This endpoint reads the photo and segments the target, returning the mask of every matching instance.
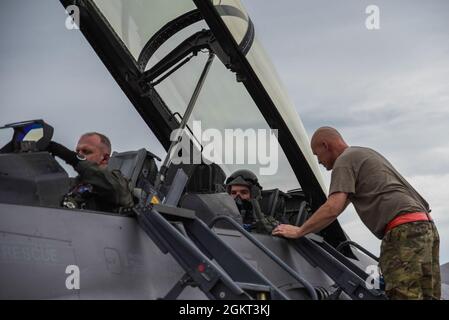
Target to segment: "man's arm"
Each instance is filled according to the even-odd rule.
[[[77,153],[69,149],[62,145],[52,141],[49,145],[47,149],[51,154],[60,158],[73,167],[79,174],[82,182],[91,184],[95,189],[95,193],[108,202],[121,207],[133,207],[133,198],[128,186],[128,181],[120,173],[101,168],[96,164],[81,160],[77,157]]]
[[[68,164],[75,168],[75,167],[81,160],[77,157],[77,153],[71,150],[60,144],[53,141],[50,141],[49,146],[48,144],[47,151],[50,153],[54,156],[58,157],[65,161]]]
[[[295,239],[311,233],[317,232],[323,229],[336,220],[338,216],[342,213],[349,203],[347,193],[339,192],[330,195],[328,199],[300,228],[292,225],[281,224],[274,229],[272,234],[278,236]]]
[[[96,164],[86,161],[80,161],[74,168],[79,174],[82,182],[91,184],[97,194],[108,202],[123,207],[131,207],[134,205],[132,194],[128,186],[128,181],[118,170],[110,171],[105,168],[101,168]]]

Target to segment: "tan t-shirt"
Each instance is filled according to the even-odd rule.
[[[430,212],[429,205],[418,193],[398,172],[384,157],[377,152],[371,149],[362,147],[349,147],[338,157],[334,164],[331,177],[331,182],[329,194],[337,192],[343,192],[348,193],[349,199],[353,204],[362,221],[379,239],[383,238],[386,225],[400,213],[409,212]]]

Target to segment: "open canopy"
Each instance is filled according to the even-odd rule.
[[[261,163],[245,163],[229,164],[224,155],[222,167],[227,174],[242,168],[253,170],[258,175],[264,188],[278,188],[285,191],[291,189],[302,188],[307,196],[312,207],[316,209],[325,199],[325,187],[316,161],[311,152],[307,135],[299,117],[283,88],[272,65],[256,38],[253,24],[239,1],[219,1],[197,0],[192,1],[140,0],[129,1],[117,0],[60,0],[66,7],[75,3],[81,11],[80,28],[86,37],[141,115],[167,150],[171,145],[170,136],[186,116],[186,130],[194,143],[200,148],[204,148],[203,142],[193,129],[194,121],[201,121],[201,130],[216,129],[224,134],[225,129],[241,129],[241,136],[245,135],[246,130],[277,129],[279,143],[277,169],[275,174],[263,175],[259,169],[269,165]],[[192,106],[192,96],[211,53],[216,57],[212,62],[202,85]],[[229,146],[225,142],[224,149],[225,154]],[[189,104],[194,108],[188,110]]]

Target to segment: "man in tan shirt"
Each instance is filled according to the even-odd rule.
[[[289,238],[298,238],[310,233],[318,232],[334,221],[344,210],[351,201],[362,221],[377,238],[382,239],[380,259],[380,267],[384,277],[387,296],[391,299],[441,299],[441,285],[439,265],[439,238],[437,230],[429,215],[430,209],[428,204],[417,192],[382,155],[369,148],[348,146],[338,131],[330,127],[322,127],[315,132],[311,141],[311,147],[319,162],[328,170],[332,170],[330,190],[328,200],[302,226],[280,225],[273,231],[273,235]]]

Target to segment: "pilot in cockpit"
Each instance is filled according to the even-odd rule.
[[[243,223],[243,227],[250,232],[270,234],[274,227],[278,226],[278,221],[271,217],[265,216],[262,212],[258,201],[261,199],[262,186],[259,184],[257,176],[249,170],[241,170],[237,170],[226,179],[226,190],[234,199],[242,217]]]
[[[111,152],[111,144],[109,139],[105,135],[95,132],[82,134],[76,146],[76,152],[68,149],[64,146],[52,141],[48,144],[47,151],[51,154],[60,158],[73,167],[79,175],[74,180],[70,190],[65,196],[62,202],[62,206],[69,208],[85,209],[112,212],[118,212],[123,209],[132,207],[134,205],[132,194],[128,186],[128,182],[119,170],[108,170],[107,167]]]

